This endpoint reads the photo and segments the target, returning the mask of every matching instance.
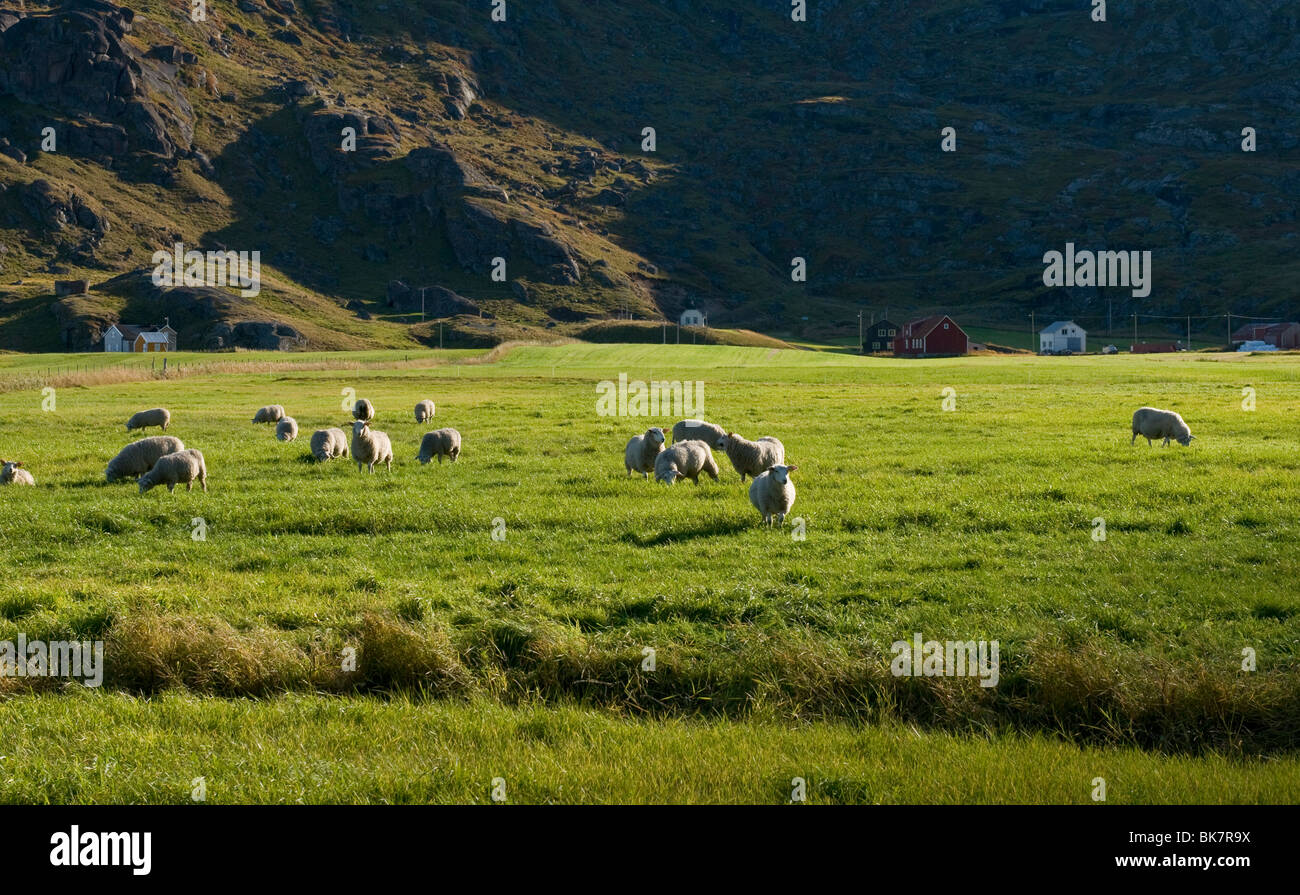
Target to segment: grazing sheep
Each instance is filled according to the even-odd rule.
[[[107,482],[112,483],[122,478],[140,476],[150,471],[160,457],[185,450],[184,442],[173,436],[153,436],[138,440],[124,447],[107,465],[105,472]]]
[[[366,421],[358,419],[353,425],[353,434],[351,444],[352,457],[357,462],[359,472],[366,465],[372,474],[376,464],[383,463],[390,472],[393,457],[390,439],[386,433],[370,429]]]
[[[456,461],[461,450],[461,435],[455,428],[444,428],[426,433],[423,437],[417,458],[422,464],[426,464],[436,456],[440,464],[444,455],[449,457],[452,462]]]
[[[259,409],[252,420],[253,423],[275,423],[285,417],[285,411],[283,405],[268,405]]]
[[[672,437],[674,443],[686,440],[701,440],[709,444],[711,449],[720,449],[719,440],[726,435],[725,430],[718,425],[697,419],[688,419],[677,422],[672,428]]]
[[[1171,438],[1186,447],[1194,437],[1184,419],[1176,412],[1148,407],[1143,407],[1134,412],[1132,419],[1132,434],[1131,445],[1135,444],[1136,438],[1140,435],[1146,438],[1150,447],[1153,439],[1163,439],[1163,445],[1168,446]]]
[[[126,423],[126,431],[130,431],[155,426],[161,427],[162,431],[166,431],[170,421],[170,412],[166,409],[161,407],[134,413]]]
[[[364,399],[360,399],[355,402],[352,413],[355,420],[366,422],[368,423],[374,419],[375,413],[374,408],[370,401]]]
[[[425,422],[433,418],[435,414],[435,405],[433,401],[425,399],[415,405],[415,419],[417,423]]]
[[[21,461],[14,461],[0,460],[0,485],[9,485],[13,484],[24,485],[35,485],[34,478],[30,472],[24,469]]]
[[[789,474],[799,467],[795,465],[788,466],[777,465],[753,478],[749,491],[749,497],[752,504],[761,514],[763,523],[771,525],[774,517],[778,526],[783,524],[785,516],[790,512],[796,497],[795,485],[789,478]]]
[[[277,423],[276,428],[276,438],[283,442],[290,442],[296,439],[298,432],[298,424],[294,418],[286,416]]]
[[[656,458],[664,450],[665,434],[660,427],[649,428],[644,434],[634,435],[627,443],[625,450],[625,467],[629,478],[634,471],[640,473],[647,479],[650,472],[654,472]]]
[[[178,484],[186,484],[186,490],[190,491],[195,480],[199,481],[203,491],[207,492],[206,481],[207,475],[205,461],[202,453],[194,448],[169,454],[159,458],[151,470],[141,476],[138,482],[139,493],[143,494],[158,485],[166,485],[170,494]]]
[[[705,472],[717,482],[719,469],[706,442],[695,440],[688,440],[676,443],[658,454],[654,468],[656,481],[662,481],[671,486],[678,477],[690,478],[698,487],[700,473]]]
[[[310,441],[311,454],[318,460],[323,462],[336,457],[346,457],[348,453],[347,435],[339,428],[332,427],[316,430],[313,434]]]
[[[785,454],[783,444],[776,438],[767,435],[753,442],[747,440],[733,432],[725,434],[719,441],[718,448],[725,452],[743,482],[746,475],[753,477],[774,466],[784,463]]]

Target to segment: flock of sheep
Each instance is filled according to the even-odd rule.
[[[698,487],[700,474],[705,473],[718,481],[719,468],[711,452],[716,449],[724,452],[743,482],[748,474],[753,479],[749,491],[750,501],[762,516],[763,523],[782,525],[795,500],[795,487],[788,475],[799,467],[785,464],[785,448],[777,438],[769,436],[750,441],[715,424],[696,419],[687,419],[677,423],[672,427],[673,444],[665,447],[666,437],[662,428],[652,427],[643,434],[632,436],[625,448],[625,466],[628,477],[639,471],[646,479],[652,471],[656,480],[672,485],[678,477],[690,478]]]

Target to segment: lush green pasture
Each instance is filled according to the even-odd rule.
[[[80,697],[10,683],[9,712],[47,715],[45,742],[81,724],[81,757],[117,748],[136,756],[217,735],[233,755],[238,716],[293,745],[316,730],[318,751],[282,759],[282,775],[231,791],[231,798],[456,799],[479,797],[480,780],[398,784],[410,751],[315,778],[306,763],[327,760],[341,717],[411,718],[407,738],[455,710],[458,725],[487,725],[470,706],[528,704],[493,716],[501,723],[589,724],[632,739],[659,728],[743,744],[750,723],[806,744],[842,777],[867,781],[851,800],[1072,799],[1050,770],[1072,750],[1117,745],[1137,765],[1184,754],[1187,787],[1133,789],[1133,799],[1296,799],[1295,743],[1300,724],[1298,504],[1300,365],[1293,356],[1017,357],[900,362],[836,354],[729,347],[581,345],[518,349],[486,365],[431,352],[428,368],[405,366],[406,352],[335,355],[300,368],[251,373],[190,370],[182,378],[57,387],[52,412],[37,387],[0,393],[0,456],[25,460],[38,487],[0,489],[6,585],[0,593],[0,637],[106,639],[106,692]],[[704,381],[704,416],[750,437],[777,435],[787,446],[806,538],[764,529],[725,458],[721,482],[669,487],[624,476],[621,451],[630,434],[677,419],[598,416],[596,382],[628,378]],[[161,404],[173,411],[172,433],[207,456],[208,494],[104,484],[103,466],[129,438],[122,425],[129,413]],[[1000,685],[948,678],[897,678],[889,673],[890,645],[917,632],[927,639],[1000,641]],[[311,430],[345,423],[344,388],[373,401],[398,458],[391,473],[359,474],[354,463],[305,461]],[[42,767],[31,752],[2,769],[10,798],[174,798],[133,775],[88,784],[53,757],[37,783],[15,769]],[[935,754],[1000,755],[1043,789],[990,789],[950,760],[923,774],[904,754],[886,770],[909,779],[879,788],[873,745],[915,737]],[[1190,448],[1129,446],[1129,415],[1142,403],[1179,409],[1197,436]],[[765,799],[789,768],[755,754],[747,784],[724,774],[714,789],[683,788],[681,799]],[[421,433],[454,425],[465,437],[461,462],[423,467],[414,461]],[[590,762],[583,788],[560,794],[540,763],[523,798],[601,799],[602,771]],[[304,434],[287,446],[248,420],[262,403],[284,403]],[[167,689],[265,702],[183,699],[136,702]],[[1273,763],[1232,765],[1253,782],[1243,790],[1212,753]],[[606,794],[674,799],[673,791],[629,783]],[[438,403],[433,427],[414,423],[412,406],[426,396]],[[418,708],[373,698],[398,691],[414,695]],[[1242,649],[1254,650],[1258,670],[1242,671]],[[1242,410],[1243,387],[1254,388],[1255,411]],[[942,410],[942,389],[954,389],[955,410]],[[655,650],[655,670],[642,669],[645,648]],[[277,696],[325,689],[342,696]],[[207,540],[191,539],[201,517]],[[355,648],[355,671],[340,659]]]

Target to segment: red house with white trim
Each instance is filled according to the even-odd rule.
[[[893,343],[894,356],[909,357],[945,356],[966,355],[969,350],[969,340],[966,333],[947,315],[934,315],[905,325],[899,332]]]

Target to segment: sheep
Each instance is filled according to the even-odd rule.
[[[298,432],[298,425],[295,419],[288,416],[286,416],[277,423],[276,428],[275,437],[282,442],[290,442],[296,439]]]
[[[310,441],[311,454],[318,460],[323,462],[336,457],[346,457],[349,451],[346,434],[339,428],[317,429],[313,434]]]
[[[461,450],[461,435],[455,428],[444,428],[426,433],[423,437],[417,458],[422,464],[426,464],[436,456],[440,464],[444,456],[448,456],[453,464],[457,459]]]
[[[655,479],[671,486],[678,477],[690,478],[698,487],[700,473],[705,472],[717,482],[719,469],[706,442],[695,440],[685,440],[677,443],[659,453],[655,461]]]
[[[418,423],[425,422],[433,418],[435,414],[435,405],[433,401],[425,399],[415,405],[415,421]]]
[[[368,423],[374,419],[375,413],[374,408],[370,401],[364,399],[360,399],[355,402],[352,413],[355,420],[366,422]]]
[[[762,514],[762,522],[770,526],[774,517],[778,526],[783,525],[785,516],[790,512],[796,497],[795,485],[789,478],[789,474],[799,468],[797,465],[777,465],[754,477],[749,490],[749,498],[752,505]]]
[[[105,472],[107,482],[112,483],[122,478],[140,476],[148,472],[162,456],[185,450],[184,442],[173,436],[153,436],[138,440],[124,447],[107,465]]]
[[[143,429],[153,426],[159,426],[165,432],[170,422],[170,412],[166,409],[161,407],[138,412],[132,415],[126,423],[126,431],[131,431],[137,429]]]
[[[35,485],[34,478],[30,472],[24,469],[22,461],[14,461],[0,460],[0,485],[9,485],[13,484],[24,485]]]
[[[170,494],[177,484],[186,484],[186,490],[190,491],[195,480],[199,481],[203,491],[207,492],[206,481],[207,475],[205,461],[202,453],[194,448],[169,454],[159,458],[150,471],[140,477],[138,483],[139,493],[144,494],[157,485],[166,485]]]
[[[253,423],[275,423],[285,417],[285,411],[283,405],[268,405],[259,409],[252,420]]]
[[[644,434],[634,435],[627,443],[625,450],[625,467],[629,478],[634,471],[641,473],[645,480],[655,469],[656,458],[664,450],[665,434],[660,427],[649,428]]]
[[[753,442],[747,440],[731,431],[719,439],[718,448],[726,453],[736,471],[740,474],[742,484],[747,474],[753,477],[774,466],[784,463],[785,455],[783,444],[776,438],[767,435]]]
[[[711,449],[720,449],[719,440],[727,433],[721,426],[697,419],[687,419],[677,422],[672,428],[672,437],[674,443],[685,440],[701,440],[710,445]]]
[[[353,434],[351,444],[352,456],[358,466],[358,472],[367,465],[372,475],[376,464],[383,463],[390,472],[393,457],[390,439],[386,433],[370,429],[366,421],[358,420],[353,423]]]
[[[1148,407],[1142,407],[1133,413],[1131,445],[1135,444],[1136,438],[1140,435],[1146,438],[1150,447],[1153,439],[1163,438],[1163,446],[1168,446],[1172,438],[1186,447],[1194,437],[1184,419],[1176,412]]]

